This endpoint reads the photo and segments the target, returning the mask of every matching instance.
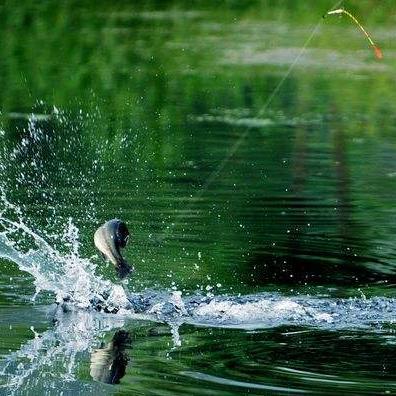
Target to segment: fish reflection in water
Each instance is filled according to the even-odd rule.
[[[90,374],[94,380],[110,384],[119,384],[121,379],[125,374],[129,359],[128,354],[124,351],[131,346],[131,340],[129,332],[122,330],[118,330],[114,335],[111,341],[106,345],[94,350],[91,355]]]
[[[117,384],[125,373],[128,360],[125,350],[130,344],[129,332],[124,329],[125,321],[117,315],[104,315],[96,312],[78,309],[71,310],[67,312],[53,307],[47,307],[45,315],[54,317],[53,326],[44,332],[34,332],[34,337],[21,346],[18,350],[12,352],[0,360],[0,395],[4,391],[8,395],[17,395],[24,389],[29,389],[30,394],[52,394],[52,389],[62,389],[63,394],[79,394],[81,390],[81,381],[78,374],[78,369],[87,351],[92,351],[90,372],[92,377],[95,381],[89,384],[91,394],[100,395],[110,393],[99,386],[99,382]],[[110,342],[106,346],[101,345],[101,339],[116,330]],[[34,313],[29,322],[33,324],[37,315]],[[58,369],[55,376],[53,372],[55,365]]]

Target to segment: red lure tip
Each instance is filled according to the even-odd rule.
[[[383,58],[383,54],[382,51],[379,46],[374,45],[374,50],[376,58],[380,60],[381,59]]]

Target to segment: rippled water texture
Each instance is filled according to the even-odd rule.
[[[0,395],[198,395],[391,394],[396,392],[395,359],[396,188],[395,66],[394,23],[396,8],[392,1],[342,2],[362,21],[384,53],[384,60],[377,60],[360,30],[344,17],[321,17],[335,2],[257,1],[194,2],[190,6],[178,1],[155,2],[31,2],[0,4],[0,273]],[[93,235],[98,226],[110,218],[122,218],[132,234],[124,257],[137,268],[132,278],[121,283],[111,265],[104,262],[93,246]],[[101,312],[92,308],[93,301],[101,300]]]

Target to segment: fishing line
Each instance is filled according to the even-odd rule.
[[[364,34],[372,47],[374,51],[375,56],[379,60],[383,58],[383,54],[381,48],[375,44],[373,40],[369,34],[359,21],[358,21],[356,17],[348,11],[342,8],[338,8],[340,9],[334,9],[326,13],[323,17],[324,18],[329,15],[340,15],[344,14],[348,16],[360,29]]]
[[[298,53],[290,65],[281,79],[271,93],[262,107],[257,113],[258,117],[262,116],[268,108],[293,70],[310,43],[316,34],[323,22],[323,18],[322,16],[314,27]],[[192,204],[197,201],[213,182],[224,168],[231,158],[237,151],[249,133],[250,129],[247,127],[234,144],[228,150],[227,154],[218,166],[210,174],[206,182],[202,186],[198,193],[193,197],[191,197],[188,204],[184,209],[184,211],[190,209]],[[157,240],[162,241],[169,234],[170,230],[174,228],[175,225],[179,223],[177,219],[185,216],[182,214],[175,217],[175,221],[170,224],[166,229],[166,231],[161,234]],[[345,0],[338,0],[331,8],[332,10],[338,8]]]

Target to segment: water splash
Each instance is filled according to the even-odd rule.
[[[192,313],[190,323],[201,325],[206,325],[218,327],[230,327],[247,329],[270,328],[287,325],[305,326],[331,330],[350,329],[369,329],[382,331],[396,324],[396,299],[383,297],[367,298],[349,298],[345,299],[327,298],[317,298],[308,296],[288,297],[272,293],[263,293],[257,295],[237,297],[226,297],[218,296],[197,306]]]
[[[80,246],[78,229],[70,218],[65,226],[60,238],[68,252],[63,253],[52,247],[39,233],[34,231],[25,224],[19,208],[7,201],[3,193],[2,201],[6,210],[13,209],[18,219],[14,221],[9,219],[4,216],[5,209],[0,214],[0,224],[4,230],[0,234],[0,258],[5,258],[17,264],[20,270],[28,273],[33,276],[36,289],[36,295],[43,290],[55,293],[55,299],[59,304],[65,300],[80,308],[87,308],[91,306],[92,299],[102,300],[104,295],[108,296],[107,303],[112,306],[123,307],[127,304],[127,299],[123,288],[110,282],[95,274],[96,266],[94,262],[89,259],[81,258],[79,251]],[[24,251],[20,244],[30,246]]]
[[[16,263],[20,270],[27,272],[33,276],[37,294],[42,290],[54,293],[56,302],[63,304],[67,300],[67,306],[93,310],[95,304],[109,312],[114,312],[134,318],[144,317],[178,326],[185,322],[209,326],[233,326],[245,328],[260,327],[270,327],[287,324],[297,324],[305,326],[325,326],[329,328],[357,327],[377,325],[384,323],[393,324],[396,305],[395,299],[385,298],[371,298],[340,299],[305,297],[287,297],[272,293],[268,293],[248,296],[203,296],[195,295],[183,299],[181,292],[175,291],[171,293],[154,291],[134,294],[128,292],[126,285],[115,284],[96,274],[96,264],[90,259],[81,257],[80,252],[79,231],[70,217],[66,223],[60,237],[65,254],[53,247],[39,233],[34,231],[24,223],[21,210],[7,200],[3,194],[2,199],[5,209],[0,212],[0,225],[4,228],[0,235],[0,256]],[[16,220],[10,220],[3,215],[12,208]],[[28,241],[29,248],[24,250],[21,241]],[[180,344],[180,339],[175,335],[176,344]]]
[[[175,291],[171,293],[154,291],[137,294],[129,293],[125,286],[115,284],[95,274],[97,265],[91,260],[80,256],[79,249],[80,245],[78,229],[70,218],[63,231],[61,239],[67,249],[67,253],[61,253],[36,232],[32,231],[21,219],[15,221],[9,220],[0,214],[0,223],[4,229],[0,234],[0,256],[16,263],[21,270],[33,275],[37,295],[42,290],[54,292],[56,302],[63,304],[67,300],[67,306],[83,309],[93,309],[97,303],[108,312],[118,312],[120,316],[126,316],[136,319],[144,318],[169,323],[176,331],[182,323],[191,323],[199,325],[249,328],[271,327],[289,324],[324,327],[333,329],[340,328],[355,328],[380,326],[384,323],[392,326],[395,319],[393,314],[396,310],[396,300],[389,298],[367,298],[341,299],[305,297],[287,297],[272,293],[268,293],[246,296],[204,296],[194,295],[183,299],[181,292]],[[18,245],[18,239],[22,231],[22,239],[30,239],[30,248],[24,252]],[[175,345],[180,343],[179,335],[174,334]],[[138,315],[134,309],[139,306]]]

